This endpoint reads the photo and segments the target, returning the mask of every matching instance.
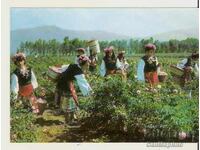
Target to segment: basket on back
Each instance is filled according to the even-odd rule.
[[[160,82],[165,82],[167,79],[168,74],[166,72],[160,71],[158,74],[159,83]]]
[[[184,70],[174,65],[171,65],[170,67],[170,71],[172,75],[178,78],[181,78],[184,74]]]
[[[90,40],[92,41],[88,41],[87,44],[90,50],[90,55],[93,54],[101,53],[100,52],[100,48],[98,40]]]
[[[171,65],[170,67],[170,71],[173,78],[174,82],[180,85],[180,86],[184,86],[184,82],[183,78],[184,74],[184,70],[174,65]]]
[[[58,79],[61,74],[61,72],[58,67],[52,67],[52,66],[48,68],[47,75],[48,76],[50,80],[55,81]]]

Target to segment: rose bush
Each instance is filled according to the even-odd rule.
[[[36,129],[36,125],[34,124],[36,119],[33,115],[30,108],[28,103],[26,103],[26,101],[18,99],[17,100],[13,100],[11,97],[11,101],[10,118],[10,127],[11,125],[10,140],[12,142],[32,142],[36,141],[36,132],[35,134]]]
[[[94,90],[94,95],[93,95],[83,103],[82,107],[87,113],[88,111],[88,116],[82,120],[89,127],[95,127],[96,130],[113,132],[116,131],[125,132],[137,140],[145,138],[145,134],[148,134],[147,139],[155,141],[161,139],[165,141],[178,140],[178,136],[160,135],[153,135],[158,129],[162,132],[168,133],[173,132],[177,132],[177,134],[182,132],[186,132],[189,134],[196,135],[198,132],[198,100],[194,98],[190,99],[185,91],[181,90],[180,87],[169,82],[162,84],[162,88],[158,88],[158,93],[148,92],[145,84],[135,81],[130,82],[128,83],[122,82],[118,76],[113,76],[102,79],[103,78],[98,79],[98,86]],[[141,137],[142,133],[144,135]]]

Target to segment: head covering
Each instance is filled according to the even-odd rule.
[[[145,51],[154,50],[156,50],[156,46],[154,45],[155,44],[149,43],[145,45]]]
[[[78,48],[77,51],[85,52],[85,49],[83,48]]]
[[[85,55],[81,55],[80,57],[79,55],[78,62],[80,64],[84,64],[82,63],[89,62],[90,64],[90,59]]]
[[[26,60],[26,55],[24,53],[20,52],[16,53],[12,58],[12,59],[15,64],[20,61],[25,60]]]
[[[193,60],[194,59],[198,59],[199,57],[199,53],[197,52],[193,52],[191,56]]]
[[[124,57],[125,51],[121,51],[119,52],[117,57],[120,59],[122,59]]]
[[[112,52],[114,48],[115,47],[111,46],[104,49],[104,51],[105,53]]]

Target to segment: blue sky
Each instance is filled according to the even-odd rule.
[[[79,30],[100,30],[107,31],[120,34],[139,37],[148,36],[165,32],[182,29],[191,28],[198,28],[198,9],[192,8],[129,8],[68,8],[11,8],[11,30],[19,29],[24,28],[30,28],[39,26],[50,25],[54,25],[60,27],[64,29]]]

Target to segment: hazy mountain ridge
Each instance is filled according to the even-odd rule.
[[[165,33],[156,34],[145,38],[153,37],[155,39],[162,41],[167,41],[171,39],[183,40],[190,37],[199,39],[199,32],[198,28],[187,28],[189,29],[184,29],[176,30],[168,32],[163,32]]]

